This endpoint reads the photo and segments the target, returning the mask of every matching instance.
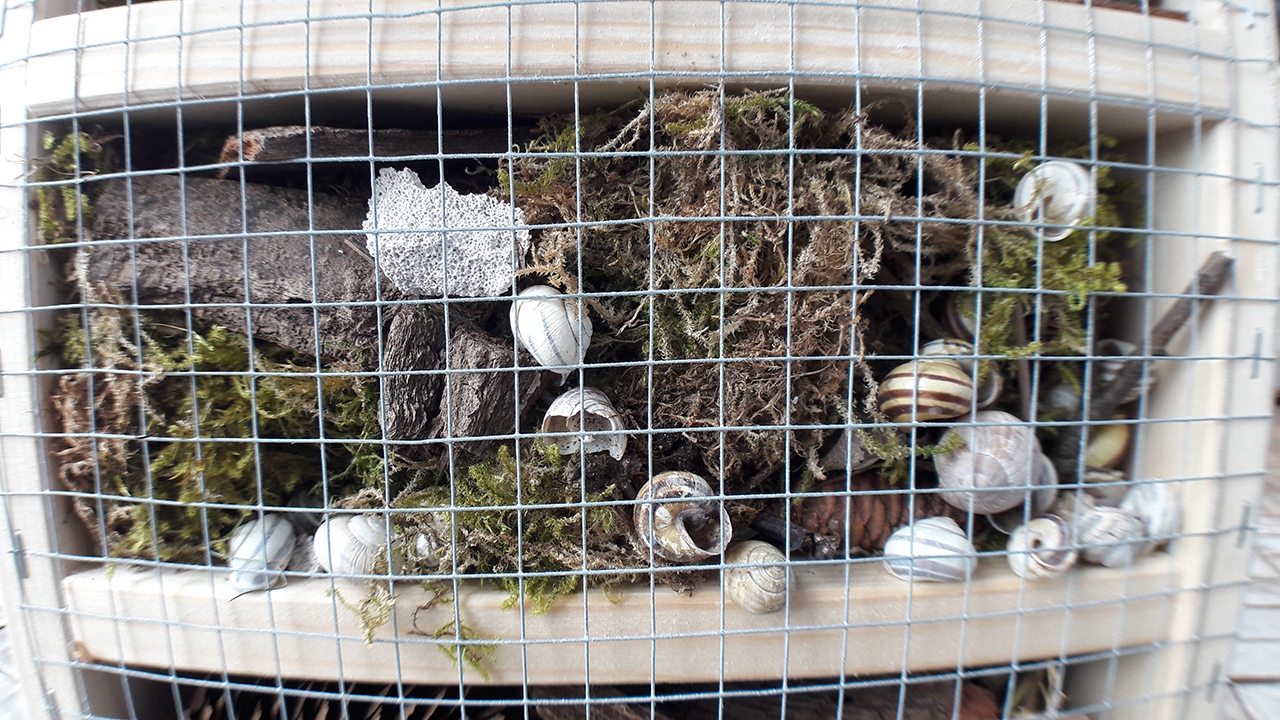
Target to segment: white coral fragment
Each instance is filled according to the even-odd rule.
[[[389,279],[404,293],[437,297],[445,294],[446,258],[448,295],[455,297],[501,296],[510,293],[516,268],[521,265],[529,246],[529,232],[525,225],[523,210],[482,194],[461,195],[445,182],[428,190],[413,170],[384,168],[379,173],[364,227],[367,247]]]

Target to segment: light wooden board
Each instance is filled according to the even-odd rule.
[[[434,106],[437,83],[449,109],[505,114],[508,78],[515,113],[559,112],[572,105],[575,87],[584,106],[611,104],[647,94],[650,67],[659,89],[679,85],[699,87],[725,74],[733,83],[780,87],[791,77],[806,97],[846,105],[859,79],[865,88],[913,92],[920,79],[946,94],[926,104],[925,115],[974,117],[979,85],[989,89],[983,101],[993,116],[1038,115],[1040,96],[1007,92],[1014,89],[1046,92],[1050,124],[1068,114],[1087,129],[1089,100],[1115,101],[1110,112],[1101,115],[1105,131],[1146,131],[1147,107],[1130,103],[1155,103],[1164,125],[1175,110],[1225,112],[1230,104],[1229,47],[1212,27],[1171,19],[1057,2],[938,0],[860,4],[827,4],[630,2],[521,4],[511,7],[444,0],[441,12],[412,0],[278,0],[241,3],[237,0],[202,0],[198,2],[156,2],[40,21],[32,27],[27,90],[33,117],[180,101],[203,101],[186,112],[231,114],[233,105],[213,106],[203,100],[312,90],[355,89],[342,97],[364,114],[364,87],[394,101]]]
[[[850,566],[847,589],[843,566],[797,565],[788,613],[755,616],[723,603],[715,582],[686,597],[659,586],[652,596],[647,585],[629,587],[610,599],[597,590],[563,599],[542,615],[501,609],[507,594],[466,584],[457,605],[463,622],[484,638],[498,638],[496,659],[487,665],[489,683],[553,684],[593,682],[611,683],[716,681],[722,673],[726,680],[833,677],[976,667],[1106,650],[1161,640],[1179,579],[1173,560],[1162,552],[1124,571],[1085,566],[1056,581],[1028,584],[1009,572],[1002,558],[986,558],[970,584],[905,583],[885,573],[877,561]],[[429,596],[412,585],[398,594],[393,622],[377,630],[374,644],[365,644],[353,612],[332,600],[328,578],[303,579],[278,590],[235,597],[222,571],[117,571],[95,570],[69,577],[64,584],[77,650],[81,658],[194,671],[219,671],[300,678],[456,684],[459,671],[430,638],[412,633],[415,612]],[[453,619],[454,605],[445,603],[417,613],[418,628],[429,633]],[[338,590],[349,599],[360,596],[360,589],[339,582]],[[486,681],[468,668],[467,682]]]

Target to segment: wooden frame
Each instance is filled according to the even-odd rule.
[[[0,443],[6,551],[21,537],[21,568],[0,562],[0,577],[31,708],[87,706],[96,686],[74,668],[78,659],[195,671],[221,669],[221,659],[197,651],[208,638],[218,638],[234,671],[275,675],[277,659],[288,674],[334,678],[339,656],[346,679],[403,679],[420,682],[480,681],[407,632],[421,596],[404,591],[393,623],[366,647],[350,615],[335,617],[327,579],[298,580],[283,590],[232,600],[210,571],[81,570],[54,557],[85,549],[67,529],[67,510],[48,488],[37,410],[45,401],[35,362],[35,307],[47,302],[47,273],[25,249],[35,235],[23,183],[36,120],[89,112],[159,117],[180,100],[189,119],[226,120],[243,97],[246,122],[277,112],[309,90],[332,108],[352,102],[364,118],[365,88],[381,102],[506,114],[506,76],[515,110],[533,113],[567,108],[577,87],[583,107],[614,103],[648,90],[647,72],[656,72],[655,88],[701,84],[726,72],[738,86],[774,86],[789,81],[813,100],[847,105],[857,83],[869,94],[915,94],[920,77],[929,119],[944,123],[985,113],[992,125],[1038,131],[1042,107],[1050,131],[1087,127],[1140,143],[1154,130],[1157,168],[1149,196],[1157,209],[1150,255],[1160,293],[1177,293],[1204,255],[1223,248],[1237,258],[1232,296],[1203,312],[1175,350],[1204,358],[1170,363],[1143,432],[1139,473],[1180,481],[1187,509],[1182,538],[1171,549],[1125,570],[1085,569],[1048,585],[1022,583],[989,558],[968,586],[911,586],[888,577],[873,563],[844,567],[797,567],[798,586],[789,615],[748,618],[723,605],[715,585],[687,598],[644,586],[627,589],[618,606],[592,591],[539,617],[497,609],[505,594],[467,586],[457,603],[481,636],[502,638],[490,682],[583,682],[631,682],[831,676],[922,671],[1060,657],[1154,643],[1147,652],[1111,660],[1099,672],[1116,680],[1072,686],[1073,701],[1105,698],[1117,717],[1203,717],[1212,712],[1208,684],[1229,650],[1247,554],[1236,528],[1261,487],[1272,388],[1270,351],[1276,289],[1277,111],[1274,93],[1247,91],[1275,84],[1275,23],[1205,0],[1194,5],[1195,22],[1034,0],[922,0],[918,3],[805,6],[726,4],[722,53],[720,4],[516,5],[473,8],[449,1],[435,14],[408,0],[375,1],[373,18],[350,14],[338,0],[245,2],[193,0],[153,3],[35,21],[31,6],[11,7],[0,43],[0,83],[23,90],[0,101],[0,225],[11,231],[0,236]],[[700,632],[659,668],[640,661],[680,632]],[[1139,317],[1154,318],[1171,298],[1134,308]]]

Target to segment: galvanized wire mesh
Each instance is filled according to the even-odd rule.
[[[26,89],[4,104],[9,240],[4,244],[2,486],[13,582],[5,593],[34,710],[55,717],[864,717],[1133,716],[1199,717],[1213,706],[1235,613],[1270,412],[1276,216],[1275,34],[1269,8],[1210,2],[1175,9],[1124,3],[729,3],[257,4],[179,0],[100,9],[6,2],[2,73]],[[950,508],[970,545],[954,583],[903,582],[884,573],[879,548],[859,549],[853,529],[886,535],[918,514],[943,514],[934,459],[960,450],[941,430],[1009,423],[992,417],[926,418],[921,402],[898,424],[881,413],[874,390],[894,365],[921,359],[949,296],[973,298],[972,383],[1005,371],[1003,403],[1058,461],[1058,513],[1140,488],[1166,488],[1182,500],[1177,524],[1116,542],[1134,555],[1037,581],[1010,573],[1011,552],[980,511]],[[751,616],[729,598],[721,547],[702,560],[669,561],[638,537],[641,482],[667,469],[706,475],[713,517],[781,547],[790,584],[777,613]],[[309,510],[328,519],[367,513],[381,561],[345,574],[304,566],[272,591],[232,587],[228,535],[243,525],[265,545],[267,514],[305,522]],[[1068,154],[1104,192],[1071,234],[1074,286],[1055,285],[1050,238],[1064,223],[1015,216],[1010,205],[1017,177]],[[389,227],[374,190],[381,170],[407,167],[506,203],[498,216]],[[507,316],[518,290],[546,281],[560,289],[575,336],[594,323],[596,344],[545,369],[518,343]],[[450,238],[487,232],[511,260],[443,263],[443,293],[407,290],[389,279],[387,244],[416,232],[448,258]],[[541,413],[555,395],[594,385],[619,404],[624,430],[569,426],[559,435],[542,432]],[[1140,391],[1118,418],[1091,415],[1111,387],[1097,378],[1118,355],[1130,355]],[[1133,431],[1117,474],[1088,474],[1088,438],[1116,425]],[[694,281],[670,274],[672,237],[687,230],[684,256],[712,272]],[[625,438],[628,461],[588,458],[588,436]],[[848,258],[805,256],[833,233],[847,238]],[[740,145],[736,134],[750,120],[775,133],[772,144]],[[754,247],[777,248],[763,276],[740,274]],[[1047,408],[1054,385],[1078,392],[1078,414]],[[454,292],[477,276],[509,277],[501,291]],[[1008,236],[1033,249],[1031,278],[1018,273]],[[682,166],[706,168],[701,185],[662,185]],[[777,346],[741,344],[752,323],[766,323]],[[1196,272],[1218,250],[1234,261],[1218,278]],[[1160,322],[1177,300],[1190,300],[1172,339]],[[704,120],[662,116],[676,101],[708,112]],[[862,474],[850,467],[862,451],[888,462]],[[398,278],[434,281],[417,259]],[[1101,350],[1109,335],[1132,340],[1132,351]],[[846,278],[806,281],[839,261]],[[455,200],[425,195],[448,218]],[[1069,539],[1073,552],[1106,544]]]

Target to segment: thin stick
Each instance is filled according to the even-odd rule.
[[[1141,347],[1129,354],[1138,358],[1125,361],[1114,380],[1093,399],[1088,416],[1091,421],[1111,419],[1117,409],[1140,383],[1145,363],[1143,357],[1148,354],[1152,356],[1164,355],[1171,339],[1191,317],[1195,302],[1219,293],[1229,279],[1233,259],[1221,252],[1215,252],[1201,265],[1196,278],[1184,290],[1181,297],[1164,313],[1151,332],[1149,353],[1145,353]],[[1055,453],[1054,460],[1061,478],[1074,477],[1078,457],[1083,451],[1084,425],[1063,427]]]

